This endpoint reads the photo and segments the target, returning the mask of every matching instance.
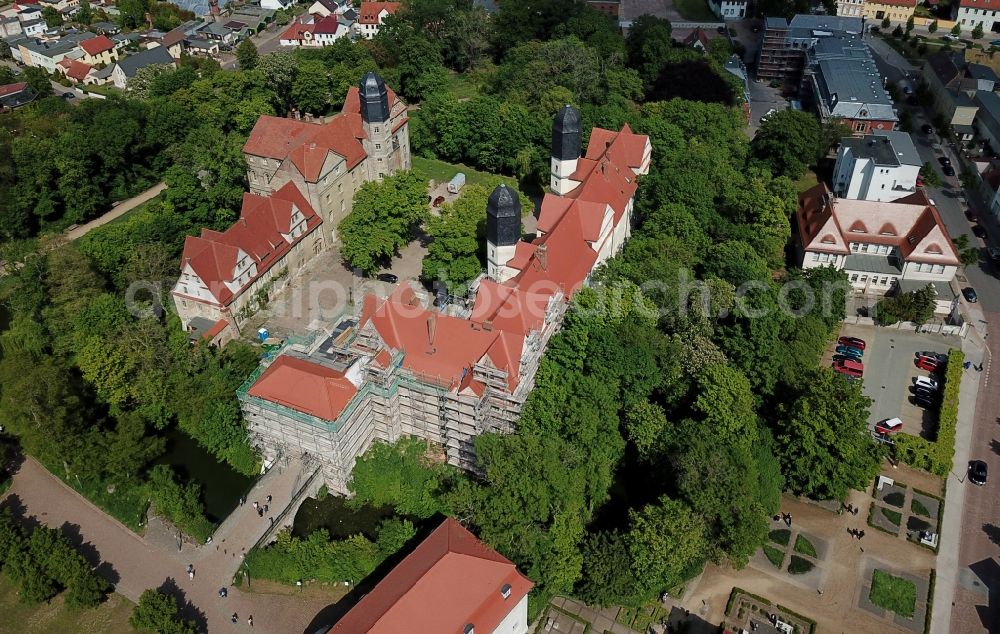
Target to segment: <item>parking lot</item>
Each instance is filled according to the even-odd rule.
[[[914,364],[914,354],[919,351],[929,351],[947,354],[950,348],[961,348],[961,340],[956,336],[946,336],[846,324],[839,335],[860,338],[866,341],[867,346],[864,352],[864,371],[863,392],[874,400],[870,411],[869,426],[873,430],[875,423],[890,418],[899,417],[903,423],[903,433],[932,438],[936,429],[937,411],[921,409],[912,403],[912,386],[915,376],[929,376],[928,372],[918,369]]]

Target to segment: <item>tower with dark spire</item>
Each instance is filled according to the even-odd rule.
[[[488,270],[489,277],[499,282],[503,282],[510,277],[513,272],[506,267],[507,262],[513,257],[516,245],[521,236],[521,205],[516,191],[501,183],[493,191],[489,197],[487,205],[487,222],[486,227]]]
[[[570,178],[577,168],[578,161],[581,155],[581,129],[580,112],[575,108],[567,104],[554,117],[552,129],[551,164],[551,188],[554,193],[564,195],[570,191],[578,184]]]
[[[373,72],[368,72],[362,77],[359,89],[361,115],[367,138],[362,142],[369,157],[369,179],[379,180],[395,171],[392,161],[392,150],[393,152],[391,113],[387,89],[381,77]]]

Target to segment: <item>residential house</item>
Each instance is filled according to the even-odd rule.
[[[893,25],[900,25],[905,27],[906,23],[914,14],[918,0],[862,0],[863,16],[869,20],[880,25],[883,20],[888,18]]]
[[[187,37],[186,29],[187,25],[182,24],[163,35],[159,40],[160,46],[166,49],[174,60],[180,60],[185,50],[185,41]]]
[[[79,47],[83,41],[97,37],[94,33],[72,33],[54,41],[28,40],[19,42],[19,47],[24,65],[43,68],[51,74],[57,73],[57,65],[62,59],[69,57],[73,58],[83,54]]]
[[[11,52],[11,56],[14,61],[20,64],[25,64],[24,60],[23,51],[20,45],[34,41],[22,35],[16,35],[3,38],[9,47]]]
[[[42,7],[51,7],[60,12],[68,8],[78,7],[79,3],[79,0],[39,0],[38,4]]]
[[[290,181],[296,184],[324,220],[325,244],[333,244],[337,240],[336,227],[350,211],[355,192],[364,183],[411,168],[407,105],[374,73],[367,73],[359,87],[349,89],[341,113],[322,122],[307,120],[263,116],[258,120],[243,148],[250,191],[264,196]]]
[[[156,65],[168,66],[172,68],[176,66],[174,60],[164,46],[157,46],[119,60],[114,66],[111,75],[112,82],[119,89],[127,89],[129,80],[133,77],[139,69]]]
[[[320,16],[321,17],[325,17],[342,12],[341,6],[334,0],[317,0],[309,6],[307,13]]]
[[[725,20],[737,20],[745,18],[748,14],[747,12],[748,0],[708,0],[709,7],[715,14],[719,18]]]
[[[891,201],[908,196],[916,191],[916,180],[922,166],[922,161],[908,133],[897,131],[875,133],[861,138],[851,137],[841,139],[833,174],[833,192],[842,198],[878,201]]]
[[[120,33],[120,26],[114,23],[107,21],[92,22],[90,27],[103,35],[111,36]]]
[[[275,281],[293,276],[310,257],[324,248],[322,232],[318,230],[323,221],[294,184],[290,182],[268,196],[245,193],[240,217],[225,233],[204,229],[199,237],[188,236],[184,245],[181,276],[172,291],[175,305],[186,329],[190,328],[192,320],[199,318],[215,324],[222,320],[239,325],[256,310],[257,293],[267,291]]]
[[[190,38],[185,40],[185,49],[187,53],[194,56],[215,57],[220,53],[220,42],[216,40],[212,40],[201,38]]]
[[[859,18],[864,16],[864,10],[865,0],[837,0],[836,4],[837,8],[836,16],[851,17],[855,17]]]
[[[26,36],[30,38],[38,37],[44,34],[47,29],[47,24],[42,18],[27,20],[20,23],[22,33]]]
[[[309,14],[305,14],[294,21],[285,32],[281,34],[279,41],[281,45],[288,46],[321,47],[331,45],[337,40],[348,35],[350,31],[349,27],[344,25],[341,20],[342,16],[333,14],[323,17]]]
[[[977,25],[981,25],[985,33],[996,32],[1000,29],[1000,0],[959,0],[955,21],[961,26],[963,32],[970,33]]]
[[[250,35],[260,33],[273,19],[275,11],[271,9],[266,9],[258,6],[244,5],[233,10],[229,15],[229,19],[241,22],[247,26]]]
[[[118,52],[113,41],[104,35],[100,35],[80,43],[80,47],[84,53],[81,61],[91,66],[105,65],[110,64],[118,59]]]
[[[236,32],[227,25],[220,22],[209,21],[193,29],[192,35],[196,37],[218,42],[221,45],[226,45],[230,46],[238,42],[238,28]]]
[[[367,39],[373,39],[378,32],[386,17],[395,13],[401,6],[401,2],[363,1],[360,7],[358,21],[361,36]]]
[[[943,51],[931,55],[924,64],[922,75],[931,92],[935,111],[944,118],[962,140],[970,140],[974,134],[973,126],[978,107],[973,98],[977,91],[992,91],[998,80],[997,76],[988,66],[965,62],[964,52],[947,52]]]
[[[33,101],[36,96],[31,87],[26,82],[19,82],[0,86],[0,109],[15,109]]]
[[[981,181],[980,190],[984,198],[988,203],[989,212],[1000,221],[1000,165],[994,164],[988,167],[981,176]]]
[[[942,294],[954,277],[960,263],[957,252],[938,211],[922,189],[908,196],[889,202],[854,200],[836,197],[822,183],[799,195],[799,206],[796,214],[802,269],[831,266],[846,273],[855,290],[868,294],[883,294],[893,289],[911,290],[930,283]]]
[[[276,10],[274,11],[286,9],[295,4],[294,0],[260,0],[260,7],[265,9]]]
[[[14,36],[20,36],[23,32],[23,28],[20,21],[17,17],[12,16],[0,18],[0,38],[4,38]]]
[[[480,541],[457,521],[449,516],[329,629],[319,629],[325,634],[391,634],[406,632],[525,634],[529,631],[528,614],[528,594],[534,584],[518,571],[513,563]]]
[[[994,151],[1000,148],[1000,95],[991,91],[979,91],[975,94],[974,101],[978,108],[976,114],[974,127],[980,138],[986,141]]]
[[[95,83],[92,81],[87,81],[93,71],[93,67],[79,60],[71,60],[67,58],[60,61],[57,67],[58,71],[76,83],[91,84]]]
[[[710,42],[709,38],[706,32],[698,26],[688,35],[684,38],[683,42],[684,46],[695,48],[706,52],[709,50]]]
[[[251,440],[266,460],[308,454],[318,461],[329,489],[343,493],[357,457],[376,441],[394,442],[404,435],[416,436],[443,446],[447,462],[464,469],[476,469],[475,438],[482,433],[511,433],[530,391],[547,341],[558,330],[568,302],[588,281],[592,271],[620,251],[629,234],[638,176],[648,171],[652,148],[648,137],[633,133],[626,125],[619,131],[592,129],[586,153],[582,152],[580,112],[567,105],[553,118],[549,192],[542,199],[534,240],[522,241],[522,211],[518,194],[504,184],[493,189],[485,210],[487,272],[473,283],[469,301],[441,311],[408,284],[399,285],[388,298],[364,296],[356,313],[345,315],[309,343],[294,343],[253,375],[238,391]],[[417,626],[412,631],[451,631],[450,626],[442,630]]]
[[[781,17],[765,17],[765,26],[758,55],[757,79],[780,85],[784,95],[798,99],[802,91],[803,75],[806,65],[806,51],[817,43],[820,38],[829,38],[845,35],[860,35],[863,29],[863,21],[857,18],[811,15],[796,15],[789,21]]]

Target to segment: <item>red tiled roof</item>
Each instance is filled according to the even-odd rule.
[[[325,34],[334,35],[341,28],[342,28],[338,21],[338,16],[334,15],[329,15],[315,21],[313,32],[319,34]]]
[[[694,45],[695,42],[700,42],[706,51],[710,45],[709,39],[704,30],[699,27],[694,29],[684,40],[683,43],[689,46]]]
[[[243,148],[244,153],[279,160],[289,159],[308,182],[316,182],[329,151],[346,159],[348,169],[352,169],[367,157],[360,139],[366,138],[360,116],[342,112],[323,124],[269,116],[260,116]]]
[[[92,69],[92,66],[74,59],[69,66],[66,73],[68,77],[82,83],[85,79]]]
[[[100,35],[86,40],[85,40],[80,43],[80,47],[89,55],[98,55],[102,53],[114,49],[114,42],[104,35]]]
[[[476,632],[493,632],[510,612],[514,610],[533,586],[532,582],[519,572],[513,563],[484,544],[454,519],[447,518],[329,630],[329,634],[397,634],[404,632],[460,634],[467,624],[472,624]]]
[[[501,333],[496,329],[482,327],[465,319],[429,310],[422,306],[411,288],[405,284],[397,287],[388,299],[380,299],[370,295],[366,295],[359,323],[360,329],[370,322],[384,342],[391,349],[405,351],[403,367],[428,380],[450,388],[457,386],[474,365],[490,352]],[[506,371],[512,386],[516,386],[520,367],[520,355],[524,337],[509,334],[504,343],[507,353],[490,356],[497,368]]]
[[[3,85],[0,85],[0,97],[5,96],[19,92],[23,91],[27,86],[27,82],[21,82],[17,83]]]
[[[292,246],[311,233],[322,221],[295,185],[291,181],[268,197],[245,194],[240,219],[224,232],[203,230],[200,237],[186,237],[182,259],[182,267],[189,266],[198,276],[218,303],[222,305],[228,304],[286,254]],[[241,251],[247,255],[256,266],[256,274],[234,291],[227,283],[232,283],[234,271]],[[290,242],[281,235],[289,233],[294,205],[305,219],[306,229],[300,236]],[[192,295],[179,292],[175,287],[175,293],[185,296]]]
[[[279,355],[248,391],[249,395],[284,405],[327,421],[335,420],[357,392],[357,387],[341,373],[327,367],[288,355]]]
[[[222,319],[218,319],[212,327],[202,335],[202,339],[211,341],[213,339],[225,330],[229,324],[228,320]]]
[[[545,294],[536,294],[520,290],[510,286],[500,284],[488,279],[483,279],[478,288],[470,320],[480,324],[488,322],[501,331],[509,331],[524,335],[541,328],[545,319],[551,295]]]
[[[877,4],[893,6],[908,7],[915,7],[917,4],[917,0],[872,0],[872,4]]]
[[[359,87],[351,85],[345,98],[341,113],[352,113],[360,116],[361,112]],[[396,105],[398,98],[396,94],[390,87],[386,86],[388,104],[391,110]]]
[[[390,15],[395,13],[402,4],[399,2],[365,2],[363,1],[360,8],[358,22],[362,24],[379,24],[379,15],[383,10],[387,11]]]

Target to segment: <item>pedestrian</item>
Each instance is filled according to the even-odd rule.
[[[251,614],[248,618],[248,624],[252,629],[253,625],[253,618]]]
[[[792,525],[792,515],[789,513],[787,516],[787,523],[788,527],[791,527]]]
[[[269,517],[270,524],[272,527],[274,522],[274,518],[272,515],[271,517]]]
[[[851,528],[849,528],[848,531],[847,531],[852,538],[852,540],[855,536],[855,529]]]
[[[264,514],[264,512],[263,508],[257,508],[259,517],[263,518]]]
[[[193,564],[191,564],[189,563],[186,568],[186,571],[189,575],[193,570]]]
[[[859,540],[863,538],[865,534],[865,531],[863,530],[861,530],[859,534]]]
[[[223,587],[218,591],[219,598],[226,598],[228,594],[227,588]]]
[[[859,508],[857,507],[855,507],[853,513],[853,515],[857,516],[859,512]]]
[[[269,493],[266,497],[266,502],[268,505],[272,501],[272,497]]]
[[[265,504],[263,508],[264,508],[264,513],[268,513],[269,511],[269,505],[267,504]]]
[[[821,589],[817,589],[817,591],[818,595],[822,596],[823,594],[823,590]]]
[[[234,625],[235,624],[238,622],[238,614],[235,612],[234,612],[231,617],[231,621]]]
[[[253,508],[256,510],[254,511],[258,510],[259,505],[257,501],[254,501],[253,506]]]
[[[242,495],[239,499],[239,505],[242,506],[245,504],[245,497],[243,496]]]

